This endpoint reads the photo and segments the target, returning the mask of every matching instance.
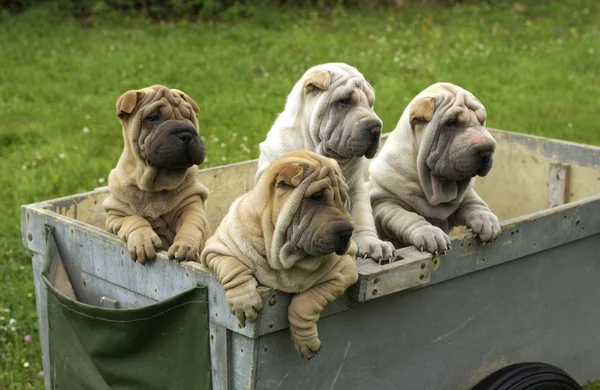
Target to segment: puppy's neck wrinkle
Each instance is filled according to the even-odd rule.
[[[143,191],[155,192],[176,190],[193,183],[198,173],[198,169],[195,165],[189,168],[173,170],[148,166],[144,160],[136,156],[134,156],[127,144],[114,171],[118,177],[117,182],[123,185],[131,185],[136,187]]]
[[[470,180],[463,181],[443,180],[433,174],[427,163],[427,159],[431,154],[434,147],[437,143],[439,138],[439,128],[444,113],[455,104],[457,98],[454,94],[448,93],[440,94],[436,102],[436,110],[432,119],[423,130],[424,132],[423,137],[420,142],[416,165],[420,183],[428,203],[435,206],[446,203],[453,203],[461,201],[470,184]]]

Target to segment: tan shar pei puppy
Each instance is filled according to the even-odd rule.
[[[277,160],[264,171],[255,187],[235,201],[213,236],[207,241],[207,245],[201,256],[202,264],[215,272],[225,291],[230,310],[244,325],[246,320],[255,321],[262,306],[262,300],[257,290],[258,284],[289,293],[294,293],[288,312],[291,335],[296,351],[303,357],[312,358],[321,348],[316,324],[324,307],[333,301],[359,279],[355,262],[356,249],[351,240],[353,224],[346,207],[347,187],[337,163],[333,160],[307,151],[296,151],[287,154]]]
[[[116,105],[116,111],[123,124],[124,149],[116,167],[109,175],[110,196],[104,201],[103,206],[107,214],[105,228],[127,242],[130,257],[142,263],[155,257],[155,249],[168,249],[169,257],[178,261],[197,260],[209,232],[204,206],[209,191],[196,178],[198,171],[196,164],[202,163],[205,157],[205,149],[198,132],[198,105],[183,92],[157,85],[148,88],[128,91],[119,98]]]
[[[448,232],[455,226],[465,225],[478,235],[483,242],[493,242],[501,233],[498,219],[473,189],[475,175],[485,176],[491,168],[496,143],[485,127],[486,113],[484,106],[468,91],[449,83],[438,83],[429,87],[416,96],[404,111],[397,126],[378,155],[369,167],[370,179],[369,183],[371,200],[378,232],[383,238],[389,238],[398,247],[408,244],[435,254],[444,253],[452,247]]]
[[[373,89],[358,70],[342,62],[319,65],[309,69],[294,86],[287,99],[284,111],[280,114],[269,132],[265,141],[260,144],[260,155],[258,164],[257,179],[275,159],[292,150],[306,149],[327,157],[334,158],[339,164],[349,187],[349,208],[356,227],[352,238],[357,244],[358,256],[371,258],[379,262],[392,260],[394,248],[390,242],[381,241],[377,236],[367,189],[365,188],[364,173],[366,158],[373,158],[379,147],[382,123],[373,109],[375,94]]]

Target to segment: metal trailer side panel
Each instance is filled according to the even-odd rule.
[[[321,354],[310,361],[303,360],[294,352],[288,331],[284,330],[260,337],[256,389],[380,389],[424,390],[429,389],[467,389],[486,375],[508,364],[525,361],[542,361],[562,367],[581,383],[596,379],[600,370],[600,307],[596,293],[600,280],[600,233],[561,246],[427,287],[399,293],[358,305],[355,309],[322,319],[319,323],[319,333],[323,342]]]

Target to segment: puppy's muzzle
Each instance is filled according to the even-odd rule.
[[[151,142],[148,148],[148,159],[154,166],[172,169],[179,169],[188,168],[193,165],[201,164],[205,158],[205,148],[196,129],[191,123],[183,121],[167,121],[163,123],[153,132]]]
[[[478,154],[481,161],[481,166],[477,171],[477,175],[482,177],[487,175],[491,169],[493,164],[493,155],[495,147],[493,143],[491,148],[487,148],[487,150],[479,151]]]
[[[352,236],[353,230],[352,228],[348,228],[350,229],[341,230],[337,232],[338,237],[339,239],[339,243],[337,248],[335,252],[336,254],[341,256],[342,255],[348,251],[350,244],[350,240]]]
[[[379,148],[380,139],[382,131],[382,123],[380,120],[376,120],[369,123],[365,126],[364,130],[368,135],[371,139],[370,145],[368,147],[365,152],[365,157],[370,159],[374,157],[377,152]]]

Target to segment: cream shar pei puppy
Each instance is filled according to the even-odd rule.
[[[347,187],[337,163],[333,160],[307,151],[296,151],[287,154],[277,160],[264,171],[254,188],[236,200],[212,237],[208,239],[206,247],[201,256],[202,264],[215,272],[225,291],[230,310],[244,325],[246,320],[255,321],[262,306],[262,300],[257,290],[259,284],[275,289],[294,294],[288,312],[291,336],[297,352],[303,357],[312,358],[319,350],[321,345],[316,324],[325,306],[333,301],[359,279],[355,263],[356,247],[351,240],[353,222],[346,208]]]
[[[370,257],[379,262],[391,260],[394,248],[391,243],[382,241],[377,237],[370,203],[363,175],[366,158],[373,158],[378,149],[381,132],[382,122],[373,110],[375,95],[373,89],[358,70],[351,66],[341,63],[331,63],[316,66],[308,70],[296,84],[289,95],[284,110],[279,116],[269,132],[265,141],[260,144],[260,154],[256,179],[258,179],[268,166],[277,158],[290,151],[304,149],[312,151],[324,156],[334,158],[339,164],[349,187],[349,202],[350,212],[356,226],[352,239],[357,243],[359,257]]]
[[[198,171],[196,164],[202,163],[205,157],[205,149],[198,132],[198,105],[183,92],[158,85],[147,88],[128,91],[119,98],[116,105],[117,116],[121,119],[123,127],[124,149],[116,167],[109,175],[109,186],[110,196],[102,203],[106,214],[106,229],[127,242],[130,258],[141,263],[154,258],[156,249],[168,249],[169,257],[178,261],[197,260],[209,230],[204,205],[209,191],[196,178]]]
[[[399,246],[408,244],[435,254],[444,253],[452,247],[448,232],[455,226],[465,225],[478,235],[483,242],[491,242],[497,238],[501,231],[498,219],[473,189],[475,175],[485,176],[491,168],[496,143],[485,127],[486,113],[484,106],[468,91],[449,83],[438,83],[429,87],[416,96],[403,113],[397,126],[378,155],[369,167],[370,179],[369,183],[371,200],[378,232],[382,237],[390,239]]]

